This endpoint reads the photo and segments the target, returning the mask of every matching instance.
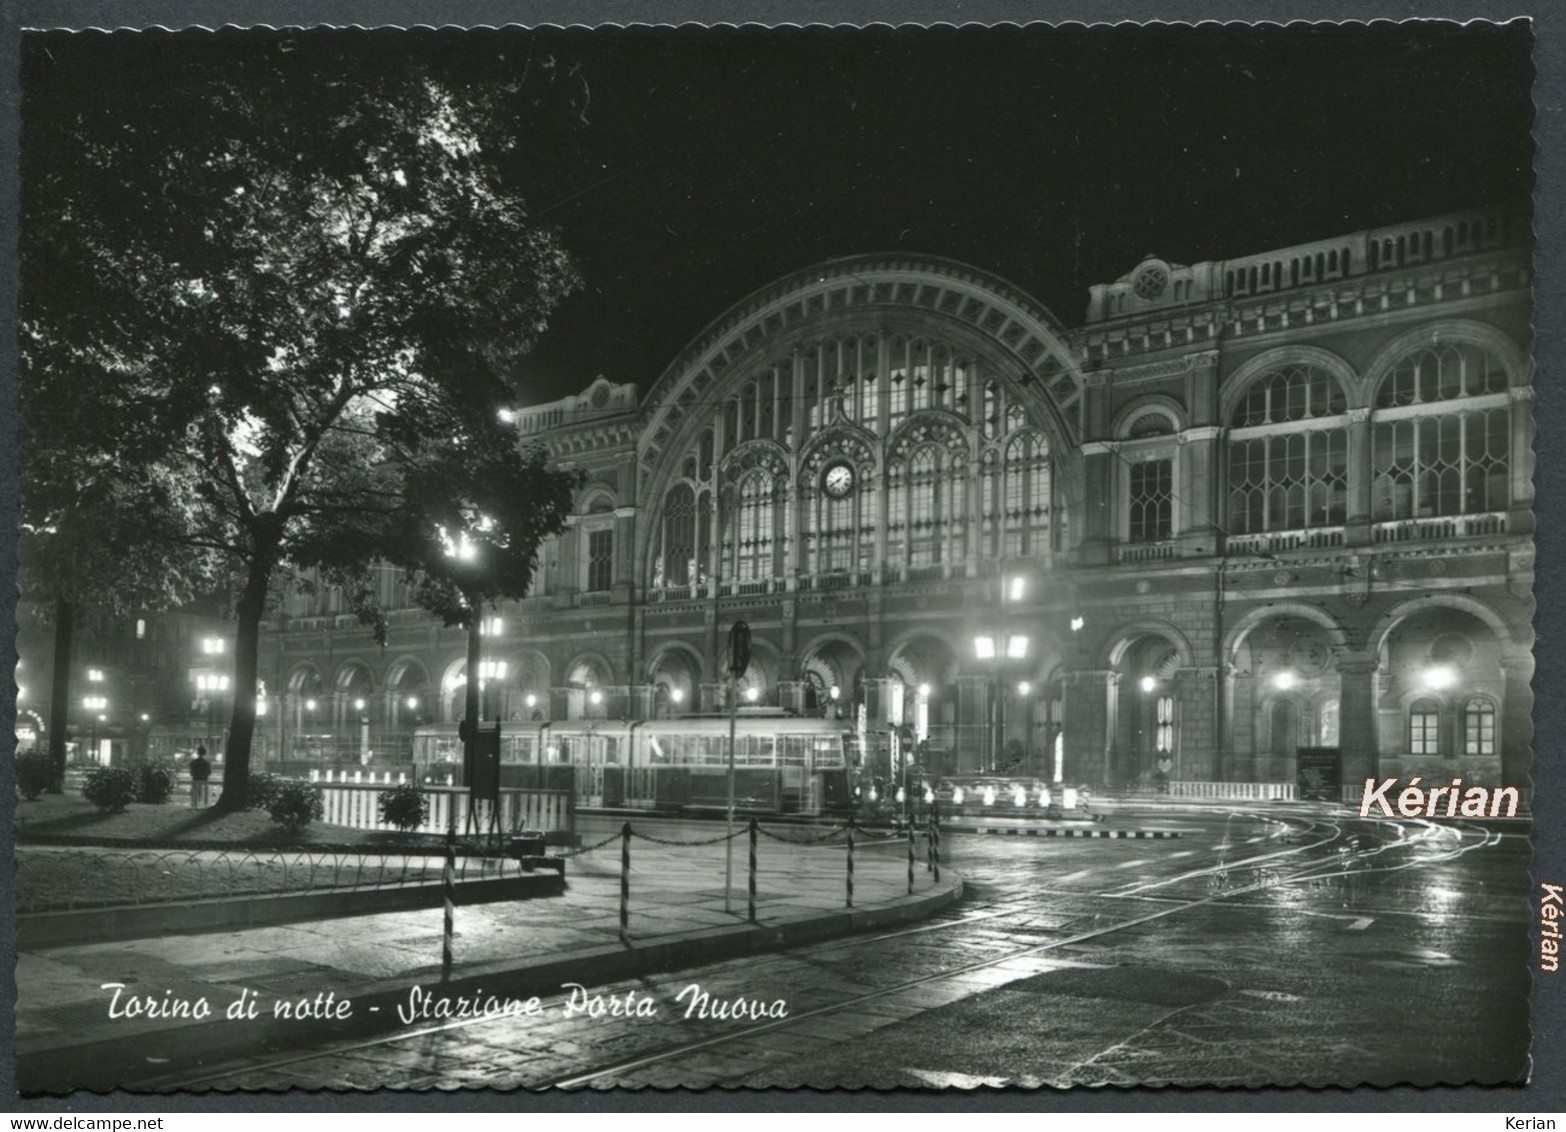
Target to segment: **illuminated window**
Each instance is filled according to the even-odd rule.
[[[737,547],[738,559],[736,576],[741,580],[769,579],[773,573],[772,560],[774,511],[772,477],[763,471],[753,471],[742,481],[740,488],[740,508]]]
[[[1338,745],[1340,729],[1340,705],[1338,699],[1329,699],[1321,704],[1319,712],[1319,741],[1322,746],[1333,747]]]
[[[1289,365],[1255,378],[1231,418],[1232,437],[1229,446],[1229,530],[1236,534],[1342,525],[1346,516],[1348,453],[1344,395],[1333,376],[1312,367]],[[1302,427],[1296,422],[1313,422]]]
[[[135,635],[138,640],[146,638],[147,632],[147,623],[145,619],[137,619],[135,629]]]
[[[1510,505],[1511,412],[1505,397],[1507,378],[1499,359],[1476,346],[1451,344],[1418,350],[1399,363],[1383,381],[1377,393],[1374,434],[1372,499],[1374,519],[1381,521],[1501,511]]]
[[[1014,557],[1044,553],[1049,546],[1051,471],[1048,445],[1041,435],[1025,430],[1006,446],[1004,469],[1004,513],[1005,529],[1004,554]]]
[[[1496,714],[1493,702],[1483,697],[1473,697],[1466,702],[1463,713],[1464,723],[1464,755],[1494,755],[1496,751]]]
[[[1129,527],[1129,541],[1136,543],[1154,542],[1170,539],[1172,531],[1172,461],[1168,459],[1143,461],[1130,466]]]
[[[588,539],[588,555],[587,592],[602,592],[610,589],[613,571],[613,530],[605,529],[591,532]]]
[[[1156,706],[1156,750],[1161,753],[1172,753],[1174,749],[1174,722],[1175,702],[1173,697],[1159,697]]]
[[[665,498],[662,553],[655,567],[654,587],[691,585],[698,575],[696,534],[697,528],[697,515],[695,495],[691,486],[681,484],[673,488]]]
[[[1410,707],[1409,720],[1409,735],[1410,753],[1416,755],[1439,755],[1439,706],[1434,700],[1422,699],[1414,702]]]

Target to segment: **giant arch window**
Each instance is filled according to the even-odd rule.
[[[1228,530],[1233,535],[1341,525],[1346,517],[1348,452],[1346,404],[1343,391],[1333,376],[1314,366],[1290,364],[1265,372],[1252,380],[1231,415],[1228,451]]]
[[[907,579],[909,570],[948,571],[969,557],[1038,556],[1049,552],[1067,518],[1054,502],[1052,453],[1028,402],[961,344],[938,336],[888,330],[831,334],[802,342],[713,390],[695,436],[686,449],[668,453],[677,476],[659,503],[646,563],[650,589],[678,597],[689,588],[759,581],[793,573],[834,575],[886,567]],[[851,457],[856,470],[851,492],[827,493],[820,482],[823,463]]]
[[[1505,369],[1492,353],[1470,344],[1448,344],[1418,349],[1399,362],[1379,385],[1374,416],[1372,506],[1374,519],[1382,522],[1503,511],[1510,505],[1511,414]]]

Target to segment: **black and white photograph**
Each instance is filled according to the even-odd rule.
[[[25,30],[20,37],[18,481],[14,697],[15,1065],[23,1099],[112,1091],[158,1097],[510,1091],[518,1108],[560,1092],[893,1089],[944,1097],[1028,1090],[1038,1103],[1109,1090],[1440,1086],[1523,1087],[1543,1057],[1529,1023],[1535,982],[1557,978],[1564,871],[1533,860],[1535,685],[1535,30],[1518,21],[985,26]]]

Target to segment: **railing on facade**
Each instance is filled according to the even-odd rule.
[[[1171,559],[1176,556],[1176,543],[1172,540],[1159,542],[1126,544],[1119,546],[1117,553],[1117,561],[1127,563],[1157,561]]]
[[[1391,543],[1431,539],[1443,539],[1501,535],[1508,531],[1508,518],[1506,512],[1492,512],[1466,515],[1416,518],[1391,521],[1375,524],[1374,539],[1376,543]]]
[[[611,604],[611,591],[591,591],[578,594],[578,606],[595,606]]]
[[[1342,527],[1325,527],[1314,529],[1278,531],[1228,535],[1226,542],[1227,554],[1267,554],[1308,549],[1325,549],[1345,546],[1345,535]]]
[[[569,831],[575,826],[571,792],[563,790],[501,789],[498,826],[503,833],[522,830]],[[323,800],[325,822],[357,829],[390,830],[395,828],[381,821],[379,814],[379,795],[384,785],[317,784]],[[467,828],[471,795],[465,787],[425,786],[423,790],[429,804],[428,817],[419,832],[440,833],[454,826],[460,833]],[[486,832],[488,813],[481,810],[475,823],[479,833]]]
[[[1168,796],[1201,799],[1257,801],[1296,801],[1296,786],[1292,783],[1266,782],[1242,782],[1170,781]],[[1358,785],[1344,785],[1340,787],[1340,799],[1345,802],[1358,802],[1361,798],[1362,787]]]
[[[950,563],[932,563],[931,564],[915,565],[904,567],[902,572],[903,580],[910,582],[937,580],[943,580],[949,576]]]

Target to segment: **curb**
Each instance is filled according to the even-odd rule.
[[[1181,831],[1163,830],[1110,830],[1046,829],[1011,827],[941,825],[942,833],[964,833],[1009,836],[1114,839],[1173,839],[1181,836]]]
[[[221,932],[248,928],[442,907],[446,895],[442,880],[423,880],[369,888],[341,887],[253,894],[140,905],[110,905],[17,914],[18,950],[182,934]],[[557,896],[565,891],[565,875],[541,872],[460,882],[455,885],[461,903],[476,904]]]
[[[353,1003],[353,1017],[339,1021],[279,1021],[266,1017],[240,1024],[221,1019],[226,1003],[212,1003],[214,1018],[166,1029],[134,1032],[130,1024],[98,1026],[72,1040],[53,1035],[16,1043],[16,1085],[23,1096],[60,1095],[74,1091],[170,1092],[184,1088],[168,1076],[166,1065],[179,1065],[181,1080],[203,1067],[239,1057],[296,1051],[311,1043],[375,1035],[398,1029],[397,1007],[407,1004],[414,986],[455,1000],[459,996],[526,998],[558,994],[564,981],[594,986],[658,972],[797,947],[920,920],[962,898],[963,880],[954,872],[948,885],[887,906],[802,917],[767,925],[740,924],[673,935],[630,946],[606,945],[517,967],[503,961],[459,968],[448,982],[441,984],[438,965],[417,969],[401,979],[343,988]],[[432,1019],[410,1023],[413,1029],[437,1023]]]

